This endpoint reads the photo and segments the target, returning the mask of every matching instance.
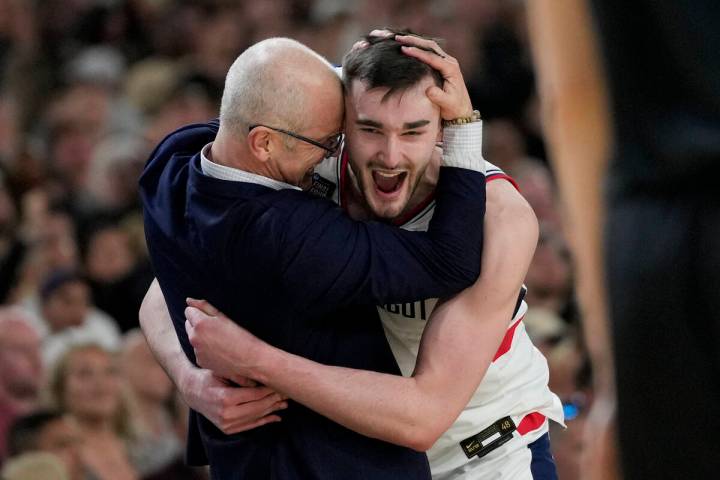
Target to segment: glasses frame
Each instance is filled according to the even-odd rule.
[[[336,153],[341,143],[342,133],[337,133],[330,137],[331,144],[329,146],[304,136],[291,131],[266,125],[262,124],[250,124],[248,131],[249,132],[258,127],[264,127],[277,132],[282,133],[309,144],[322,149],[326,151],[325,158],[330,158]]]

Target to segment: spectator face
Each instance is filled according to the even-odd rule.
[[[170,99],[161,106],[159,110],[150,120],[150,124],[147,130],[147,136],[150,142],[154,144],[162,140],[167,133],[189,123],[199,122],[217,115],[217,110],[210,100],[201,94],[192,92],[181,92]]]
[[[550,172],[548,168],[537,163],[528,163],[518,172],[515,178],[519,185],[524,196],[535,212],[540,222],[548,227],[559,231],[562,227],[561,221],[556,204],[555,189]]]
[[[85,282],[79,281],[69,281],[58,288],[48,296],[43,305],[43,313],[48,323],[53,331],[60,331],[66,328],[82,325],[87,314],[89,306],[89,289]]]
[[[15,105],[5,97],[0,96],[0,158],[12,158],[16,153],[19,136],[17,121],[18,115],[15,111]],[[5,18],[2,9],[2,4],[4,0],[0,0],[0,17]],[[2,30],[2,20],[0,20],[0,30]]]
[[[284,36],[293,28],[292,9],[290,0],[267,0],[260,2],[245,2],[244,6],[244,10],[240,18],[245,18],[248,25],[248,29],[253,32],[253,36],[249,39],[249,43],[253,43],[274,36]]]
[[[100,141],[93,151],[93,158],[89,173],[88,192],[97,203],[96,207],[102,210],[121,211],[135,204],[138,198],[138,189],[137,180],[143,171],[146,154],[143,145],[143,139],[133,135],[123,134],[112,134]],[[157,92],[153,89],[154,95],[158,96]]]
[[[173,386],[169,378],[154,357],[143,336],[139,335],[127,344],[122,354],[122,371],[125,378],[138,397],[155,402],[166,402],[172,393]]]
[[[76,424],[68,418],[61,418],[48,424],[43,428],[38,437],[38,449],[56,455],[65,465],[70,475],[72,480],[81,479],[83,470],[79,454],[79,447],[82,441],[80,432]]]
[[[46,116],[52,132],[49,145],[50,149],[49,154],[52,170],[59,175],[68,190],[84,189],[87,183],[89,169],[92,161],[93,151],[104,132],[110,117],[112,101],[110,91],[102,86],[86,83],[69,86],[48,108]]]
[[[0,318],[0,387],[10,397],[20,400],[36,400],[43,380],[42,364],[40,354],[40,339],[36,332],[22,320],[7,318],[12,313],[1,313]]]
[[[54,169],[58,172],[68,188],[74,189],[84,187],[86,179],[87,170],[90,166],[95,140],[80,129],[67,127],[57,134],[53,145],[52,156]]]
[[[14,228],[16,217],[15,204],[6,188],[0,184],[0,235],[4,235],[11,234]]]
[[[526,153],[524,142],[521,134],[511,121],[497,119],[486,123],[484,127],[483,146],[483,152],[485,157],[491,162],[504,169],[508,173],[513,175],[517,164],[525,157]]]
[[[528,293],[527,300],[529,304],[538,307],[544,307],[557,313],[563,309],[569,299],[572,282],[571,271],[569,259],[562,237],[556,234],[548,233],[542,233],[536,251],[526,277],[526,283],[528,287]]]
[[[87,272],[93,279],[105,282],[111,282],[121,278],[128,274],[135,264],[135,258],[131,250],[129,235],[119,228],[106,228],[95,233],[90,240],[86,261]]]
[[[43,223],[40,227],[37,250],[39,258],[47,270],[51,270],[61,268],[71,268],[77,264],[78,252],[77,245],[74,238],[74,223],[70,216],[64,213],[50,213],[47,217],[43,219]]]
[[[70,351],[62,381],[62,402],[66,409],[78,419],[93,421],[112,420],[120,407],[120,382],[115,360],[108,352],[96,347],[91,347]]]
[[[368,205],[376,216],[384,218],[393,218],[402,213],[423,178],[434,153],[441,134],[439,109],[426,97],[425,90],[435,84],[429,75],[414,87],[386,98],[387,88],[368,89],[361,81],[355,81],[346,97],[346,138],[350,161],[360,189]]]
[[[246,33],[243,27],[244,15],[236,8],[229,5],[204,18],[200,28],[197,33],[195,46],[200,68],[211,78],[222,79],[240,50],[242,51]],[[284,10],[275,10],[273,15],[269,15],[260,21],[266,29],[271,22],[269,20],[274,17],[283,17],[278,14]],[[248,8],[257,8],[273,2],[265,1],[263,2],[253,2],[248,4]]]

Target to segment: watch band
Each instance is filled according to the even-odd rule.
[[[455,119],[449,120],[443,120],[443,126],[461,125],[469,123],[477,122],[481,120],[481,116],[479,110],[473,110],[470,116],[464,117],[460,117]]]

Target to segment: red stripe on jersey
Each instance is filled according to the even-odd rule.
[[[511,346],[517,326],[518,326],[524,317],[524,316],[518,320],[510,327],[508,329],[493,359],[494,362],[503,355],[508,352]]]
[[[401,226],[410,221],[417,215],[420,214],[435,198],[434,189],[425,199],[413,208],[400,216],[393,219],[392,223],[396,226]]]
[[[541,427],[545,421],[546,417],[542,414],[538,412],[534,412],[525,416],[520,422],[517,427],[517,430],[520,435],[524,435]]]
[[[508,175],[504,173],[497,173],[486,177],[486,183],[487,183],[494,180],[503,179],[509,181],[520,193],[520,189],[518,185],[514,179]]]

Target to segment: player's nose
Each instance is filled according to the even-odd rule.
[[[398,140],[391,136],[389,136],[386,141],[380,153],[380,159],[382,163],[386,168],[391,169],[397,168],[401,162],[402,156]]]

